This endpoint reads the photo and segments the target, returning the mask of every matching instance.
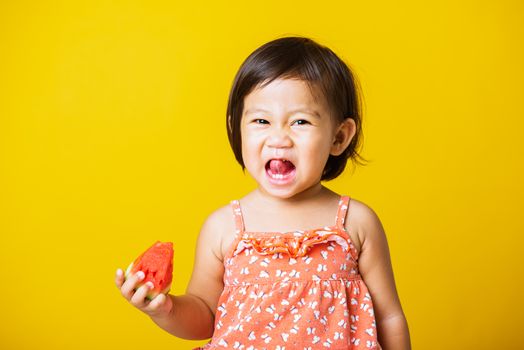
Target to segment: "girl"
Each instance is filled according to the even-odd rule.
[[[360,101],[354,78],[346,64],[329,49],[304,37],[283,37],[265,44],[253,52],[242,65],[234,80],[227,109],[227,127],[230,144],[238,162],[256,181],[258,188],[212,213],[204,223],[198,238],[193,272],[185,295],[160,295],[149,303],[145,298],[149,287],[145,285],[134,292],[135,285],[145,275],[140,272],[123,282],[122,269],[117,270],[116,284],[125,298],[167,332],[184,339],[211,339],[202,349],[226,348],[250,350],[261,349],[410,349],[409,332],[396,290],[385,233],[379,219],[373,210],[360,201],[335,193],[322,185],[321,181],[336,178],[344,169],[349,158],[356,160],[361,131]]]

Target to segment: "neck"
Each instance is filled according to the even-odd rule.
[[[326,195],[333,193],[319,182],[315,185],[310,187],[307,189],[288,198],[280,198],[272,196],[263,191],[258,188],[253,193],[256,198],[261,202],[272,206],[278,208],[283,208],[291,206],[295,207],[300,204],[317,200]]]

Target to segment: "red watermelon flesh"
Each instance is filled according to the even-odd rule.
[[[158,294],[167,294],[170,290],[172,281],[173,267],[173,242],[163,242],[157,241],[137,258],[134,262],[130,264],[126,271],[125,276],[127,278],[139,271],[143,271],[146,277],[136,285],[135,291],[150,280],[153,284],[153,288],[149,290],[146,298],[150,300],[154,299]]]

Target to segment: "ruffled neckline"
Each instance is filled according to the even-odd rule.
[[[248,248],[252,248],[258,253],[264,255],[271,255],[277,253],[284,253],[294,258],[305,256],[313,246],[333,241],[341,246],[345,251],[349,251],[353,247],[348,234],[336,227],[324,227],[316,229],[291,231],[289,232],[249,232],[245,231],[241,233],[237,246],[233,253],[233,256],[238,254]]]

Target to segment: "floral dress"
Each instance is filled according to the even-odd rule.
[[[308,350],[319,349],[382,349],[378,343],[376,325],[371,295],[358,270],[358,254],[344,226],[349,200],[349,196],[341,196],[334,225],[305,231],[281,232],[245,232],[239,200],[231,201],[236,225],[236,238],[224,260],[224,289],[219,299],[215,316],[214,331],[212,338],[205,346],[193,349],[210,349],[277,350],[292,349]]]

